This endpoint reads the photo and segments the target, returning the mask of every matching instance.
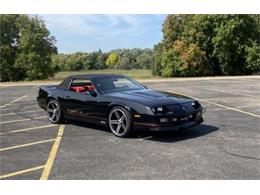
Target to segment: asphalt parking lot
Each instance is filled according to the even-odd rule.
[[[183,131],[163,133],[136,133],[135,137],[124,139],[115,137],[108,129],[80,123],[67,123],[63,125],[53,125],[49,122],[45,113],[37,105],[36,98],[39,86],[0,86],[1,107],[0,107],[0,179],[260,179],[260,77],[239,78],[204,79],[144,82],[144,84],[151,88],[164,91],[169,91],[187,95],[199,99],[206,110],[204,117],[205,122],[201,125]]]

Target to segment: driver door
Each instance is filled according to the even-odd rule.
[[[92,119],[91,115],[96,112],[96,106],[98,102],[98,98],[93,96],[88,92],[87,87],[87,86],[91,85],[90,80],[76,79],[71,82],[71,84],[68,91],[67,89],[64,94],[63,102],[64,114],[66,114],[66,117],[77,120],[82,120],[87,121]]]

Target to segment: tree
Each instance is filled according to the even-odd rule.
[[[145,49],[143,50],[142,50],[140,54],[137,56],[136,57],[136,63],[138,66],[138,68],[146,69],[150,69],[152,61],[152,50],[150,49]]]
[[[66,63],[66,70],[73,71],[78,71],[83,69],[84,67],[83,61],[84,57],[84,55],[80,52],[75,52],[77,53],[70,54],[67,56]]]
[[[155,45],[154,46],[153,50],[151,66],[152,72],[154,75],[161,76],[162,74],[162,63],[163,47],[163,43],[159,43]]]
[[[117,61],[118,63],[119,58],[118,54],[114,53],[110,53],[107,59],[106,60],[106,65],[111,66],[112,64],[112,66],[116,65]]]
[[[183,33],[182,37],[182,41],[186,42],[190,44],[193,43],[197,45],[201,50],[205,52],[205,56],[207,60],[205,65],[207,65],[208,69],[209,70],[208,75],[222,75],[222,71],[221,68],[219,61],[217,58],[214,53],[215,46],[213,42],[212,41],[213,37],[216,36],[216,29],[221,21],[221,20],[218,16],[220,15],[194,15],[191,20],[189,20],[187,24],[185,26],[185,30]]]
[[[246,50],[247,54],[246,62],[247,66],[247,68],[250,72],[251,73],[256,74],[260,74],[260,44],[255,43],[254,42],[252,46],[247,48]]]
[[[57,52],[57,48],[55,46],[55,38],[51,36],[43,21],[39,17],[35,16],[36,17],[30,17],[26,15],[21,15],[18,20],[18,26],[21,35],[18,42],[18,48],[19,52],[15,61],[15,66],[20,69],[19,74],[23,74],[24,78],[31,80],[40,79],[45,79],[54,74],[54,70],[51,63],[51,56]]]
[[[97,60],[98,54],[97,52],[92,52],[88,54],[88,57],[85,63],[85,69],[95,69],[95,65]]]
[[[98,52],[97,51],[97,56],[95,65],[94,69],[103,69],[107,67],[106,63],[107,55],[107,54],[102,52],[100,48]]]
[[[130,52],[123,54],[119,59],[119,60],[117,64],[117,68],[120,69],[129,69],[127,70],[134,68],[135,68],[135,60]]]
[[[229,15],[227,16],[222,16],[223,19],[220,26],[217,29],[217,33],[213,40],[215,47],[214,54],[215,52],[216,56],[220,63],[222,70],[224,74],[233,75],[239,75],[244,73],[248,73],[246,67],[246,48],[252,44],[252,40],[259,39],[260,35],[257,31],[256,21],[251,16],[245,15]]]
[[[177,41],[175,40],[180,39],[184,31],[185,26],[187,22],[188,21],[194,16],[192,15],[168,15],[163,24],[163,29],[162,27],[163,35],[163,45],[166,50],[168,50],[172,48],[174,41]]]
[[[168,77],[172,76],[197,76],[206,75],[208,71],[207,67],[203,64],[205,64],[205,52],[201,51],[201,49],[195,44],[188,44],[178,40],[174,42],[174,44],[173,49],[170,50],[166,52],[164,52],[162,60],[162,68],[163,66],[162,75]]]
[[[189,57],[193,56],[191,61],[187,59],[190,65],[194,60],[198,64],[200,61],[202,67],[206,68],[207,71],[197,71],[193,72],[198,76],[202,75],[218,75],[223,74],[230,75],[249,74],[252,72],[251,67],[246,64],[250,61],[253,64],[252,60],[248,60],[248,58],[256,60],[256,55],[251,50],[257,51],[256,47],[251,48],[253,44],[259,45],[260,39],[260,34],[259,15],[169,15],[166,19],[163,25],[163,52],[167,52],[175,48],[174,44],[178,40],[188,47],[193,54],[189,53]],[[182,54],[177,52],[179,56],[183,60]],[[249,52],[252,57],[249,57]],[[194,63],[193,65],[189,67],[194,67]],[[190,73],[187,75],[194,75]],[[187,72],[183,74],[186,75]]]
[[[52,65],[55,69],[56,70],[60,71],[65,70],[67,70],[67,58],[65,54],[56,54],[58,55],[53,55],[52,58]]]
[[[30,80],[39,79],[45,79],[53,75],[56,69],[52,66],[51,59],[53,54],[56,54],[55,38],[51,36],[43,21],[37,16],[32,17],[27,15],[1,15],[0,21],[1,31],[1,43],[0,47],[1,51],[1,81],[22,80],[26,79]]]
[[[14,63],[17,52],[17,41],[19,38],[19,30],[17,27],[17,19],[20,15],[0,15],[0,74],[0,81],[9,81],[16,80],[16,68],[14,67]]]

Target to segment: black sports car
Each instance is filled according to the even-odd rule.
[[[182,128],[187,128],[199,124],[203,122],[202,113],[203,109],[198,101],[181,95],[156,91],[152,90],[132,79],[126,76],[120,75],[97,74],[95,75],[81,75],[68,77],[60,84],[56,86],[44,86],[40,87],[37,100],[40,107],[47,111],[50,122],[57,124],[62,123],[63,119],[70,119],[83,121],[103,125],[107,125],[116,136],[123,137],[128,136],[133,129],[152,130],[150,131],[176,130]]]

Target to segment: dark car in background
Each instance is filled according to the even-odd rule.
[[[128,137],[133,130],[168,131],[176,130],[182,128],[186,128],[197,125],[203,122],[202,112],[203,108],[197,100],[177,94],[152,90],[132,79],[123,75],[100,74],[94,75],[80,75],[67,77],[62,83],[56,86],[44,86],[40,87],[37,100],[40,107],[47,111],[49,121],[55,124],[62,123],[64,119],[70,119],[108,126],[113,133],[119,137]]]

